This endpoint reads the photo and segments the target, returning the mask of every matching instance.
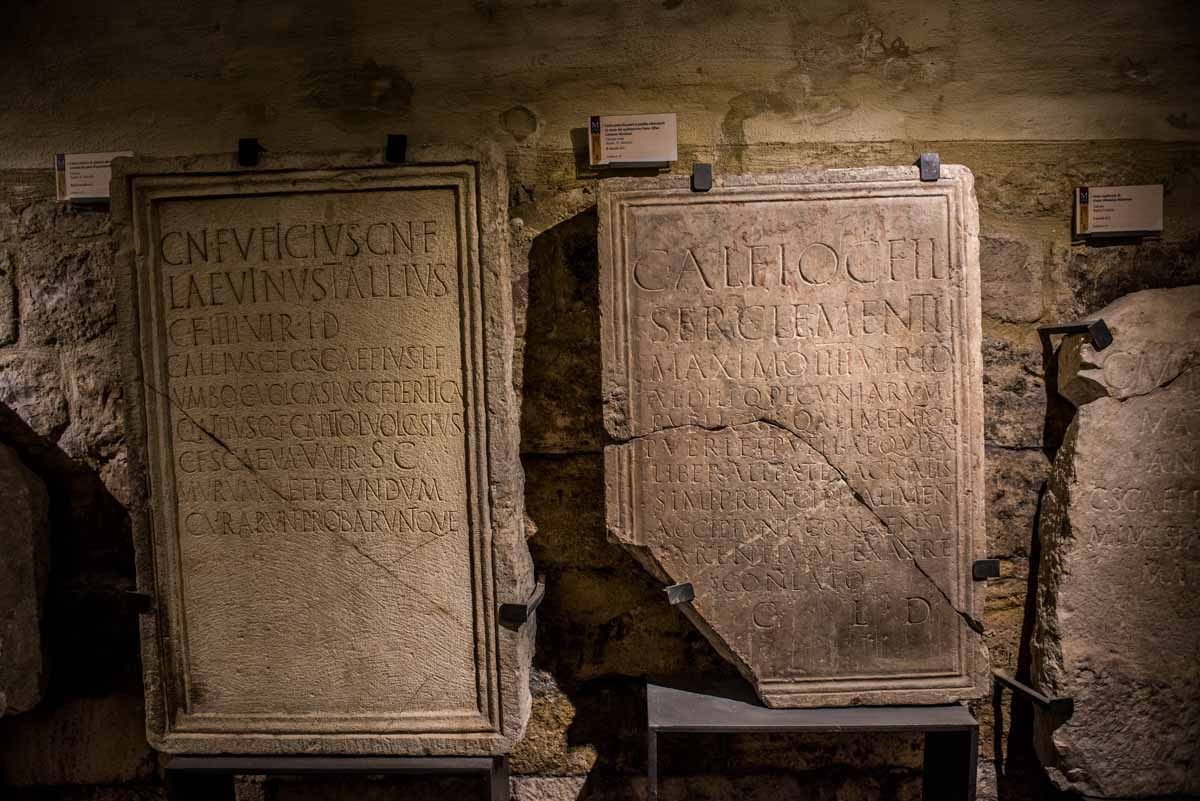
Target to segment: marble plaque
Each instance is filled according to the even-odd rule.
[[[986,688],[988,664],[982,637],[983,588],[971,580],[971,563],[984,554],[983,452],[977,207],[970,170],[947,165],[936,183],[921,183],[914,168],[885,168],[726,178],[707,193],[690,192],[686,177],[605,181],[599,204],[605,423],[617,443],[605,452],[609,535],[631,550],[664,585],[690,582],[696,595],[683,611],[773,707],[945,702],[979,696]]]
[[[529,711],[528,677],[534,625],[509,629],[498,624],[497,604],[523,601],[533,589],[532,567],[523,536],[523,494],[512,378],[513,333],[503,161],[490,151],[463,155],[439,150],[415,154],[424,164],[370,166],[369,156],[266,160],[256,169],[238,171],[229,158],[117,163],[113,200],[125,238],[120,294],[130,410],[139,584],[155,596],[155,610],[141,617],[150,741],[167,752],[447,754],[505,753],[521,734]]]
[[[1078,410],[1056,455],[1042,506],[1036,628],[1031,642],[1033,683],[1041,692],[1074,699],[1074,712],[1066,721],[1036,709],[1036,748],[1050,778],[1060,789],[1095,798],[1190,798],[1200,796],[1200,593],[1200,420],[1200,285],[1130,294],[1093,314],[1112,330],[1113,344],[1098,352],[1078,334],[1065,338],[1059,353],[1058,389]]]

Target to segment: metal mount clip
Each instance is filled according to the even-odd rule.
[[[406,159],[407,139],[407,135],[401,134],[388,134],[386,140],[384,156],[386,161],[390,163],[403,163]]]
[[[527,622],[543,601],[545,594],[545,582],[544,577],[539,576],[532,593],[524,603],[502,603],[499,608],[499,616],[501,624],[513,628],[518,628]]]
[[[693,169],[691,177],[691,190],[694,192],[707,192],[711,190],[713,182],[713,168],[711,163],[697,162],[693,164]]]
[[[1060,324],[1042,325],[1037,327],[1039,334],[1043,336],[1062,334],[1083,333],[1087,334],[1094,349],[1098,351],[1106,348],[1113,343],[1113,335],[1103,319],[1099,318],[1095,320],[1089,320]]]
[[[665,587],[665,591],[669,602],[672,606],[692,601],[695,596],[693,585],[689,582],[686,582]]]
[[[148,592],[139,590],[126,590],[123,594],[124,599],[129,606],[138,614],[145,613],[152,611],[154,607],[154,598],[152,594]]]
[[[241,138],[238,140],[237,159],[239,166],[246,167],[252,167],[257,166],[260,154],[265,151],[256,138]]]
[[[997,685],[1006,686],[1014,692],[1025,697],[1040,708],[1049,712],[1060,720],[1065,720],[1073,714],[1074,708],[1074,702],[1072,698],[1047,696],[1018,680],[1009,673],[997,669],[992,672]],[[1001,687],[997,686],[996,691],[1000,691]]]
[[[984,559],[974,561],[972,567],[972,577],[974,581],[983,581],[990,578],[998,578],[1000,575],[1000,560],[996,559]]]
[[[922,182],[936,182],[940,177],[940,155],[936,152],[921,153],[916,163],[919,168],[919,177]]]

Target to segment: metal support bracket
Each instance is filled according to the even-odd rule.
[[[997,685],[995,692],[999,693],[1001,685],[1007,687],[1015,693],[1023,696],[1040,708],[1049,712],[1060,720],[1065,720],[1073,714],[1074,708],[1074,702],[1072,698],[1046,696],[1018,680],[1009,673],[997,669],[992,672]]]
[[[125,600],[136,613],[140,614],[152,611],[154,607],[154,598],[152,594],[148,592],[137,590],[127,590],[124,594]]]
[[[1000,575],[1000,560],[996,559],[985,559],[974,561],[972,567],[972,576],[974,581],[984,581],[990,578],[998,578]]]
[[[1096,351],[1103,350],[1113,343],[1113,336],[1104,319],[1100,318],[1095,320],[1089,320],[1059,324],[1042,325],[1037,327],[1039,334],[1043,336],[1062,334],[1084,333],[1088,335],[1091,344]]]
[[[402,163],[406,160],[407,140],[407,135],[401,134],[388,134],[386,140],[384,157],[387,162],[397,164]]]
[[[667,586],[665,589],[669,603],[673,606],[678,604],[692,601],[695,596],[693,585],[689,582]]]
[[[237,159],[239,166],[246,167],[252,167],[257,166],[260,154],[265,151],[256,138],[240,138],[238,142]]]
[[[508,627],[518,628],[525,624],[538,608],[545,597],[545,582],[544,577],[538,576],[533,592],[524,603],[501,603],[499,610],[500,623]]]
[[[921,153],[916,163],[919,168],[919,177],[922,182],[936,182],[940,177],[940,155],[936,152]]]
[[[697,162],[693,164],[693,169],[691,177],[691,190],[694,192],[707,192],[711,190],[713,182],[713,169],[712,164],[708,163]]]

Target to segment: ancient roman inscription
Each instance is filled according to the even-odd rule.
[[[1040,709],[1035,714],[1036,748],[1051,780],[1062,789],[1091,797],[1120,798],[1192,797],[1200,793],[1200,762],[1195,758],[1200,737],[1200,686],[1195,679],[1200,643],[1200,461],[1200,336],[1194,322],[1200,318],[1200,286],[1131,293],[1094,313],[1112,329],[1114,342],[1099,352],[1081,337],[1067,337],[1059,353],[1059,391],[1078,407],[1056,456],[1040,512],[1040,556],[1036,627],[1032,643],[1031,678],[1038,690],[1074,699],[1074,713],[1065,720]]]
[[[706,195],[628,183],[606,194],[600,206],[605,320],[606,420],[611,434],[629,442],[609,449],[609,529],[667,583],[692,582],[697,597],[686,612],[755,683],[765,701],[778,705],[939,701],[975,695],[986,663],[977,629],[981,600],[969,581],[970,564],[982,543],[979,331],[974,199],[968,172],[957,168],[935,185],[922,185],[906,170],[879,170],[728,184]]]
[[[415,736],[380,746],[339,739],[332,747],[353,750],[426,750],[431,736],[499,730],[494,622],[483,410],[484,380],[475,173],[467,166],[340,181],[330,178],[146,181],[139,235],[143,370],[152,493],[158,493],[155,554],[165,597],[171,659],[163,667],[172,733],[275,734]],[[287,750],[287,743],[274,740],[265,750]]]

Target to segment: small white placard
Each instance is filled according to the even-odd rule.
[[[1161,184],[1154,185],[1094,187],[1078,187],[1075,192],[1075,209],[1076,233],[1081,236],[1098,235],[1141,234],[1163,231],[1163,188]]]
[[[87,201],[104,200],[110,198],[111,163],[114,158],[134,155],[129,151],[118,152],[75,154],[57,154],[55,158],[57,197],[59,201]]]
[[[592,166],[665,164],[678,159],[676,117],[675,113],[654,114],[592,116],[589,121],[589,157]]]

